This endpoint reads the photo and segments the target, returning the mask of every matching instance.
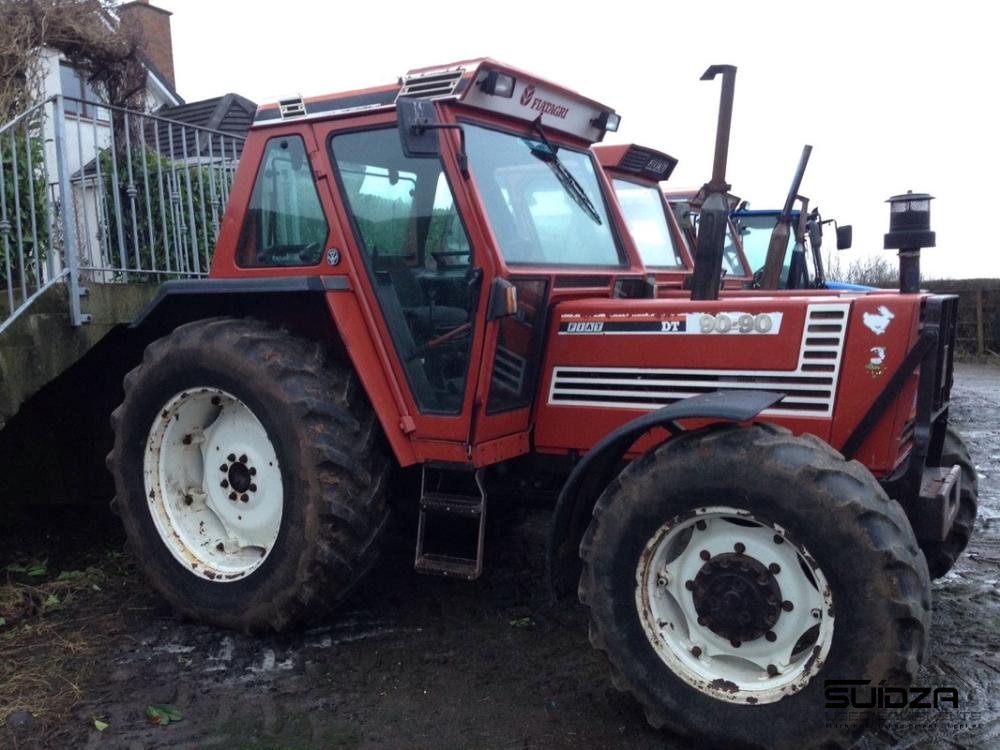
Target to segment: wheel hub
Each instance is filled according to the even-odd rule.
[[[247,455],[243,454],[238,457],[234,454],[229,454],[226,461],[218,468],[226,476],[220,485],[223,489],[229,490],[229,499],[249,502],[250,494],[258,491],[254,479],[258,470],[249,462]]]
[[[777,623],[781,610],[781,592],[777,581],[765,566],[757,560],[742,554],[727,553],[711,557],[702,567],[694,580],[693,601],[700,623],[721,637],[734,642],[753,641],[765,635]]]

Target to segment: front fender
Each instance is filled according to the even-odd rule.
[[[628,422],[607,435],[590,449],[569,475],[558,497],[551,521],[546,553],[546,572],[550,592],[555,599],[573,591],[580,572],[579,546],[598,498],[617,473],[618,467],[631,446],[645,434],[657,427],[665,428],[674,435],[684,431],[676,422],[685,419],[709,419],[732,422],[747,422],[786,396],[781,392],[747,390],[729,390],[713,392],[681,400]]]

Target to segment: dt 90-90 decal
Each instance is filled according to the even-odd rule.
[[[596,316],[569,314],[561,316],[559,334],[594,335],[656,335],[660,334],[725,335],[777,335],[781,330],[782,312],[756,313],[736,312],[706,313],[698,312],[654,315],[649,314]]]

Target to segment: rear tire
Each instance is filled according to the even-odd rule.
[[[870,679],[873,684],[908,685],[924,658],[931,614],[928,571],[901,505],[888,498],[872,475],[857,462],[849,462],[820,440],[768,425],[746,427],[718,426],[677,437],[636,459],[601,495],[581,547],[580,600],[590,608],[591,643],[608,656],[615,685],[639,699],[650,723],[719,747],[829,747],[849,744],[862,730],[866,716],[853,710],[846,719],[825,708],[826,679]],[[779,613],[761,606],[771,591],[786,601]],[[769,643],[789,655],[775,671]],[[814,590],[803,585],[788,549],[796,550],[799,566]],[[816,598],[830,595],[833,605],[817,613]],[[795,617],[806,610],[817,620],[814,628]],[[724,505],[721,534],[713,511]],[[661,541],[672,540],[671,552],[661,554]],[[786,556],[781,566],[774,565],[779,548]],[[733,547],[722,555],[719,538]]]
[[[952,568],[966,547],[971,537],[978,511],[978,476],[968,448],[960,434],[949,425],[945,436],[940,465],[945,467],[959,465],[961,476],[961,485],[958,510],[951,529],[944,541],[921,541],[921,546],[926,558],[931,577],[935,579],[942,577]]]
[[[257,320],[218,318],[186,324],[147,347],[142,363],[124,378],[125,401],[111,416],[116,441],[107,461],[116,481],[116,504],[138,564],[150,582],[175,608],[194,619],[244,631],[276,631],[324,614],[351,589],[376,560],[379,539],[387,520],[384,488],[387,465],[375,417],[352,370],[327,359],[322,347]]]

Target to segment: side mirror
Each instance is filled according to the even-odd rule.
[[[408,158],[437,158],[440,154],[440,146],[437,131],[437,116],[433,102],[421,99],[399,98],[396,103],[400,141],[404,155]]]
[[[509,280],[497,277],[491,282],[487,319],[491,321],[502,318],[516,315],[518,311],[517,289]]]
[[[837,240],[837,249],[842,250],[849,249],[852,245],[852,238],[853,234],[851,225],[845,225],[843,226],[838,226],[836,230]]]

